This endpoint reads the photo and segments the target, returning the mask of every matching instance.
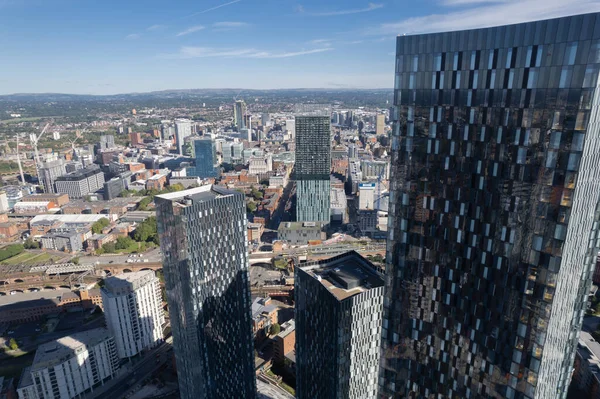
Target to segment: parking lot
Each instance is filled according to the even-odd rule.
[[[282,274],[281,272],[276,270],[257,265],[250,267],[250,283],[252,287],[258,287],[268,285],[277,285],[281,284]]]

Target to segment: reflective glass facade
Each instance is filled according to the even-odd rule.
[[[600,58],[600,14],[591,14],[515,25],[456,32],[397,37],[389,231],[380,387],[381,398],[425,397],[565,398],[570,378],[577,338],[582,323],[598,241],[600,158],[599,102],[598,78]]]
[[[331,132],[329,116],[295,116],[296,153],[294,174],[297,184],[297,221],[321,222],[329,222],[330,216],[330,181],[331,159]]]
[[[193,141],[195,156],[195,167],[187,167],[187,175],[202,178],[215,178],[219,176],[219,171],[216,150],[216,144],[214,140],[210,138],[201,138]]]
[[[247,235],[244,195],[215,186],[202,186],[194,189],[156,196],[158,229],[163,258],[166,293],[173,334],[180,393],[182,399],[252,399],[256,396],[252,334],[250,291],[248,276]]]

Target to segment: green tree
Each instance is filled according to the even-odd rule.
[[[157,236],[157,226],[156,217],[152,216],[143,222],[139,224],[133,234],[133,239],[138,242],[148,242],[155,241],[155,237]]]
[[[91,228],[93,233],[96,234],[100,234],[105,227],[107,227],[110,223],[108,219],[106,218],[102,218],[93,224]]]
[[[257,210],[257,206],[255,202],[251,201],[250,200],[247,204],[247,211],[251,213],[255,212]]]
[[[103,249],[105,253],[112,253],[116,252],[116,245],[114,242],[110,242],[103,245],[102,248]]]
[[[128,237],[118,237],[116,241],[116,245],[115,245],[117,250],[121,250],[129,248],[134,242],[131,238],[127,236]]]
[[[137,209],[141,211],[145,211],[147,210],[149,205],[153,200],[153,196],[146,196],[148,197],[144,197],[138,204],[138,205]]]
[[[279,334],[281,329],[279,324],[277,323],[275,323],[271,325],[270,328],[269,333],[270,331],[270,335],[275,335]]]
[[[75,257],[71,259],[70,262],[76,265],[79,265],[80,261],[80,258],[79,257]]]
[[[30,237],[25,241],[24,246],[24,248],[27,249],[39,249],[41,244],[35,241]]]
[[[18,344],[14,338],[11,338],[9,342],[9,348],[12,350],[17,350],[18,348]]]

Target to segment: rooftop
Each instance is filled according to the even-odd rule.
[[[109,277],[105,279],[105,290],[117,295],[125,292],[129,292],[150,281],[156,278],[155,272],[151,270],[144,270],[135,272],[123,273]]]
[[[317,222],[285,222],[280,224],[279,229],[282,230],[316,230],[321,231],[325,223]]]
[[[39,346],[36,352],[32,367],[32,371],[43,369],[62,363],[73,357],[78,353],[89,347],[95,346],[111,337],[108,330],[104,328],[97,328],[67,336],[59,339]]]
[[[95,168],[91,169],[85,168],[87,169],[81,169],[56,178],[55,181],[78,181],[103,172],[99,168]]]
[[[65,214],[49,215],[48,214],[35,216],[31,221],[30,224],[33,224],[44,221],[56,221],[70,223],[93,223],[103,218],[109,218],[109,215],[99,214]]]
[[[227,196],[238,195],[243,195],[236,191],[229,190],[223,187],[215,185],[207,185],[176,192],[159,195],[155,197],[160,199],[178,203],[183,206],[190,206],[194,203],[200,203]]]
[[[309,263],[299,269],[320,282],[338,301],[342,301],[353,296],[384,285],[384,280],[372,264],[356,252],[352,251],[332,258]]]
[[[280,325],[281,329],[280,332],[277,336],[281,338],[284,338],[292,332],[295,331],[295,321],[296,320],[292,319]]]
[[[21,377],[17,387],[20,388],[26,387],[32,385],[33,385],[33,380],[31,374],[31,366],[24,368],[21,374]]]

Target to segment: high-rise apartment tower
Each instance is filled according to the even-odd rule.
[[[174,341],[175,356],[177,365],[181,399],[225,399],[232,398],[249,399],[255,397],[254,349],[252,339],[250,290],[248,272],[246,211],[243,193],[209,185],[174,193],[156,196],[158,229],[163,257],[165,283]]]
[[[391,189],[384,320],[381,397],[508,398],[565,398],[569,383],[598,243],[600,180],[600,92],[597,87],[600,64],[600,14],[592,14],[467,31],[397,37]]]
[[[308,222],[329,222],[330,216],[330,180],[331,158],[331,141],[330,116],[310,115],[295,116],[295,129],[296,151],[295,169],[294,174],[297,187],[297,202],[296,211],[297,221]]]

